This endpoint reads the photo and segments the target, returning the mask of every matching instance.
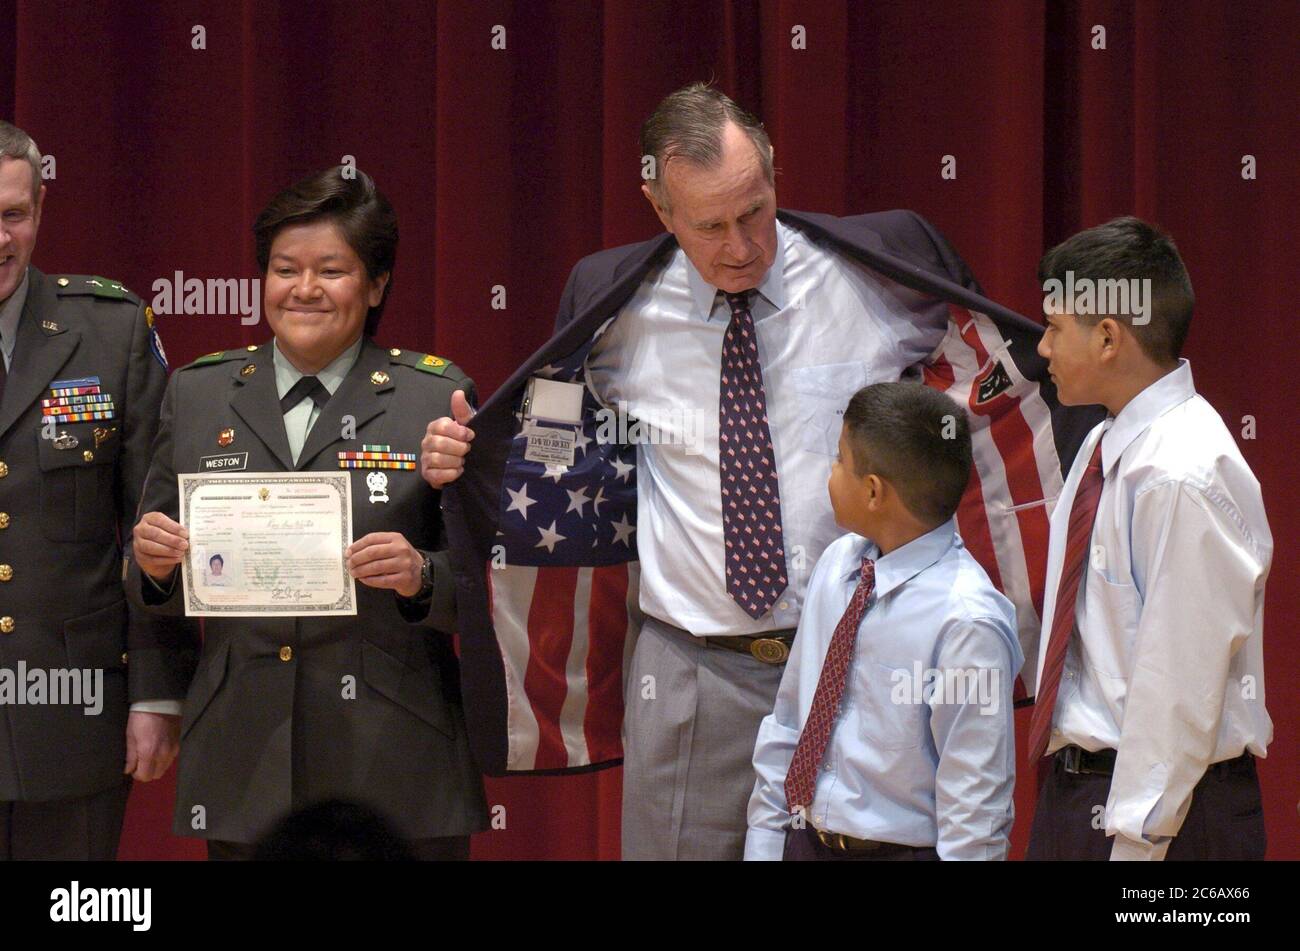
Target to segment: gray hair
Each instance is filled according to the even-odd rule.
[[[760,120],[709,83],[697,82],[684,87],[666,96],[641,128],[641,156],[653,156],[653,166],[647,178],[647,184],[659,205],[667,211],[669,204],[661,173],[669,159],[682,158],[704,168],[714,167],[722,160],[722,139],[727,122],[734,123],[747,135],[755,147],[767,181],[774,185],[774,171],[770,140]]]
[[[35,143],[27,133],[8,122],[0,119],[0,159],[9,158],[27,161],[32,170],[33,180],[32,190],[33,204],[37,200],[42,182],[41,171],[41,154]]]

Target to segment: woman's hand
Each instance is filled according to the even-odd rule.
[[[188,530],[161,512],[151,511],[142,516],[133,529],[133,546],[135,558],[143,571],[160,583],[166,583],[182,560],[188,547]]]
[[[353,542],[345,551],[347,568],[355,579],[371,587],[391,589],[401,596],[409,598],[417,594],[423,586],[421,574],[423,556],[398,532],[374,532]]]

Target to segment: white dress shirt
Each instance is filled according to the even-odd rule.
[[[1118,750],[1105,815],[1107,834],[1116,836],[1111,858],[1162,859],[1182,823],[1194,788],[1210,764],[1239,757],[1245,749],[1263,758],[1273,730],[1264,702],[1262,627],[1264,591],[1273,545],[1258,483],[1217,412],[1195,392],[1190,365],[1183,359],[1179,367],[1143,390],[1114,417],[1098,425],[1080,448],[1052,516],[1039,667],[1039,683],[1055,607],[1070,508],[1084,468],[1101,438],[1104,479],[1058,698],[1048,752],[1073,744],[1090,751],[1108,748]]]
[[[595,342],[586,365],[594,396],[613,411],[622,401],[633,419],[661,421],[660,431],[676,441],[638,444],[638,551],[640,562],[640,607],[645,613],[697,635],[754,634],[797,626],[813,564],[838,534],[826,489],[845,407],[856,390],[875,382],[894,381],[940,346],[948,325],[947,304],[897,285],[778,221],[776,258],[749,303],[755,324],[779,487],[788,587],[770,612],[754,620],[726,593],[718,431],[721,351],[731,312],[718,289],[707,284],[680,248],[649,276]],[[673,422],[696,419],[694,434]]]
[[[840,711],[833,727],[807,819],[821,831],[919,847],[935,847],[942,859],[1006,859],[1016,777],[1012,686],[1023,662],[1012,603],[996,590],[950,521],[880,557],[875,544],[856,534],[845,535],[828,547],[815,569],[795,641],[781,681],[773,711],[760,725],[754,756],[757,777],[749,805],[745,859],[780,859],[790,817],[783,784],[812,704],[832,636],[856,589],[864,555],[875,558],[875,590],[857,634]]]

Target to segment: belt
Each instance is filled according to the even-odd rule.
[[[890,854],[903,851],[914,851],[915,847],[900,844],[861,839],[838,833],[827,832],[816,828],[811,828],[823,846],[838,852],[873,852],[882,854]]]
[[[793,633],[749,636],[740,635],[732,636],[723,635],[717,636],[708,636],[704,638],[708,646],[716,647],[749,654],[761,662],[772,665],[784,664],[788,659],[794,637]]]
[[[1065,772],[1069,774],[1096,774],[1109,776],[1113,774],[1116,751],[1108,748],[1096,751],[1087,751],[1073,744],[1059,749],[1054,756]],[[1235,758],[1214,763],[1207,770],[1207,774],[1225,772],[1249,765],[1254,756],[1247,751]]]
[[[1112,775],[1116,756],[1115,749],[1104,749],[1097,751],[1087,751],[1076,745],[1069,745],[1057,751],[1054,757],[1067,774],[1089,774]]]

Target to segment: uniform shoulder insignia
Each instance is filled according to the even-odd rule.
[[[453,375],[451,376],[464,375],[462,370],[449,360],[434,355],[420,353],[416,351],[395,351],[390,351],[392,362],[407,365],[424,372],[442,376]]]
[[[181,369],[188,369],[206,365],[219,363],[247,356],[247,351],[242,349],[218,351],[201,356]]]
[[[87,295],[109,300],[124,300],[136,305],[141,303],[140,298],[128,289],[119,281],[99,276],[73,275],[66,275],[55,278],[56,292],[59,296],[70,296]]]

